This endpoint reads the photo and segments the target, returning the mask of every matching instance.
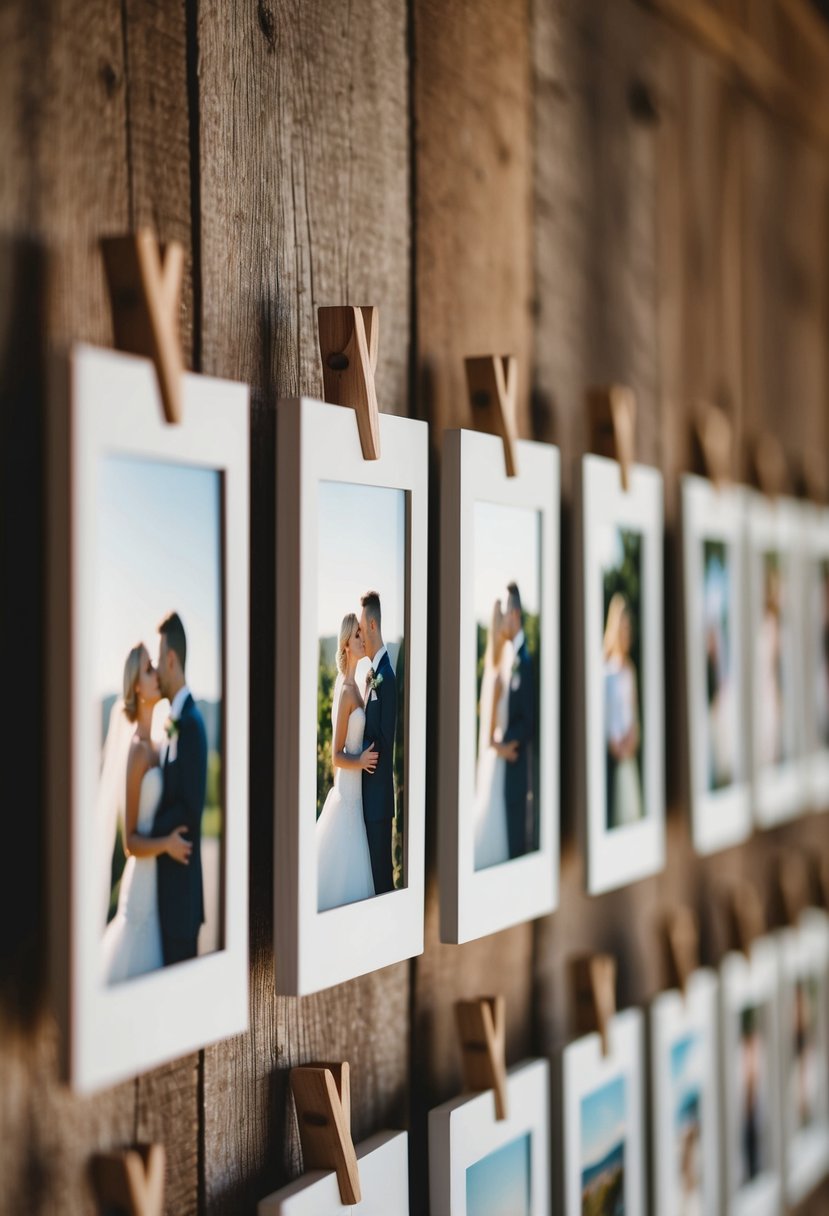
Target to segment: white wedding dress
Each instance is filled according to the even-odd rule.
[[[607,743],[620,743],[636,725],[636,703],[635,670],[631,663],[620,663],[618,659],[613,658],[605,662],[604,688],[605,692],[605,722]],[[610,812],[608,826],[614,828],[636,822],[643,818],[644,812],[638,762],[635,755],[611,765],[612,789],[608,791]]]
[[[474,848],[474,867],[476,871],[505,862],[509,859],[505,789],[506,762],[490,744],[490,715],[493,702],[497,672],[488,665],[482,678],[481,697],[481,716],[478,759],[476,775],[474,812],[475,837]],[[501,740],[507,728],[512,654],[512,644],[505,644],[500,665],[502,688],[495,711],[495,737]]]
[[[318,872],[318,910],[322,911],[369,898],[375,894],[368,841],[363,814],[362,795],[362,769],[334,768],[334,786],[329,792],[316,825]],[[345,750],[348,755],[359,756],[363,749],[365,711],[358,707],[351,711],[346,734]],[[338,697],[332,715],[336,723]]]
[[[105,929],[102,952],[104,980],[108,985],[161,968],[163,963],[160,920],[158,911],[156,858],[129,856],[122,875],[116,914]],[[136,831],[149,836],[162,793],[163,779],[161,767],[153,767],[146,772],[141,783]]]

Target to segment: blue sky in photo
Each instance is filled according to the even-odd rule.
[[[538,614],[540,605],[540,556],[541,514],[536,510],[478,501],[474,505],[474,608],[476,621],[489,629],[494,601],[504,596],[507,582],[514,581],[518,586],[525,612]]]
[[[466,1178],[467,1216],[529,1216],[531,1205],[531,1134],[527,1134],[490,1153],[467,1169]]]
[[[671,1048],[670,1055],[671,1078],[675,1101],[675,1109],[680,1108],[688,1096],[697,1094],[701,1091],[703,1079],[703,1050],[700,1036],[696,1034],[689,1034],[677,1040]]]
[[[583,1098],[581,1102],[581,1164],[583,1169],[603,1159],[609,1151],[626,1137],[626,1080],[624,1076],[618,1076]]]
[[[218,700],[221,696],[221,474],[213,470],[122,456],[106,456],[99,463],[95,641],[94,695],[100,700],[113,693],[121,695],[124,662],[131,647],[143,640],[154,663],[158,653],[157,623],[170,611],[178,611],[188,639],[187,681],[197,699]]]
[[[360,596],[369,589],[380,593],[383,637],[388,641],[396,641],[404,635],[406,576],[406,491],[338,482],[322,482],[319,487],[318,614],[318,637],[337,636],[343,618],[349,611],[360,615]]]

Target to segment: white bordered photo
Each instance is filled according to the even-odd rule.
[[[490,1090],[473,1096],[463,1095],[429,1111],[429,1158],[430,1210],[433,1216],[546,1216],[550,1210],[551,1183],[550,1172],[551,1142],[549,1107],[550,1097],[550,1074],[547,1060],[525,1061],[507,1071],[507,1118],[496,1120],[494,1092]]]
[[[424,423],[380,413],[380,459],[363,460],[354,410],[307,399],[279,401],[277,413],[277,549],[275,943],[278,992],[308,994],[420,953],[423,949],[426,723],[428,430]]]
[[[653,1210],[663,1216],[686,1216],[719,1211],[720,1183],[720,1155],[718,1065],[719,1025],[718,984],[716,973],[703,968],[689,975],[684,994],[678,990],[665,991],[652,1002],[649,1012],[649,1061],[650,1067]]]
[[[447,942],[464,942],[553,911],[558,890],[559,500],[559,454],[555,447],[518,440],[515,446],[517,476],[506,477],[503,441],[493,436],[463,430],[444,433],[441,544],[441,689],[438,734],[441,791],[439,866],[441,893],[441,938]]]
[[[802,752],[797,731],[801,722],[800,699],[802,673],[798,645],[800,607],[799,556],[802,517],[798,503],[785,499],[772,500],[756,492],[751,492],[748,507],[748,659],[750,678],[751,736],[754,817],[759,827],[766,828],[790,820],[802,811],[806,798]]]
[[[588,454],[581,463],[581,549],[583,568],[577,579],[580,600],[577,618],[582,632],[585,689],[584,720],[585,835],[588,892],[596,895],[662,870],[665,844],[663,644],[663,505],[661,473],[638,465],[631,467],[629,489],[623,489],[617,462]]]
[[[645,1216],[647,1209],[645,1166],[643,1016],[637,1008],[618,1013],[610,1022],[608,1055],[603,1056],[600,1035],[590,1033],[565,1047],[561,1059],[562,1086],[561,1149],[562,1213],[566,1216],[585,1216],[622,1212],[627,1216]]]
[[[744,498],[740,487],[717,487],[704,478],[688,475],[682,479],[682,518],[684,641],[686,675],[689,796],[692,835],[696,851],[705,854],[737,844],[750,836],[753,826],[744,703],[745,684],[743,654],[745,527]]]
[[[408,1135],[404,1132],[387,1131],[378,1133],[355,1147],[359,1171],[361,1198],[357,1205],[344,1205],[341,1200],[336,1174],[333,1170],[315,1170],[309,1172],[257,1203],[257,1216],[366,1216],[409,1216],[408,1163]]]
[[[829,507],[804,504],[800,506],[801,518],[800,568],[801,576],[801,643],[799,648],[802,676],[801,706],[803,729],[806,804],[819,811],[829,808]]]
[[[779,1216],[783,1194],[782,1177],[779,1070],[779,1020],[777,943],[767,936],[753,942],[748,957],[738,951],[727,953],[720,967],[721,1041],[722,1136],[724,1147],[722,1193],[724,1211],[730,1216]]]
[[[781,1081],[783,1117],[783,1148],[786,1202],[792,1205],[800,1204],[829,1172],[829,967],[829,917],[820,909],[806,909],[797,926],[779,932],[780,968]]]
[[[185,374],[182,421],[172,426],[163,418],[155,371],[148,360],[79,345],[61,365],[50,411],[49,713],[53,977],[68,1079],[77,1092],[92,1091],[248,1028],[248,909],[247,905],[249,413],[247,386]]]

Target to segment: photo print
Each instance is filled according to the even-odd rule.
[[[800,504],[801,548],[799,570],[803,605],[800,624],[802,639],[798,645],[802,693],[800,705],[802,728],[805,777],[805,804],[811,810],[820,811],[829,808],[829,508],[812,504]]]
[[[644,616],[642,597],[642,535],[636,531],[614,526],[606,531],[606,548],[602,563],[603,612],[603,677],[604,695],[606,828],[611,830],[639,822],[648,814],[643,788],[643,755],[645,748],[641,711],[643,654],[641,644]]]
[[[626,1119],[626,1079],[620,1075],[581,1099],[580,1141],[581,1145],[581,1216],[622,1216],[625,1211],[624,1177],[625,1173]]]
[[[738,690],[736,686],[733,654],[735,634],[734,630],[732,557],[729,546],[723,541],[706,539],[703,543],[702,616],[705,660],[707,787],[709,793],[731,786],[738,776],[737,721],[739,707]]]
[[[466,1216],[532,1216],[531,1197],[532,1173],[531,1168],[532,1136],[524,1135],[498,1149],[466,1168]]]
[[[789,636],[791,608],[788,601],[790,592],[788,572],[778,549],[762,552],[762,607],[759,626],[755,642],[755,658],[759,695],[755,706],[758,717],[756,736],[758,762],[763,767],[779,766],[792,757],[794,748],[793,723],[786,709],[792,703],[789,686],[795,675],[791,667],[792,644]]]
[[[319,652],[316,828],[318,903],[320,912],[405,887],[405,804],[404,754],[406,573],[407,567],[407,495],[403,490],[323,481],[319,488],[318,613]]]
[[[342,1204],[336,1171],[318,1169],[310,1171],[258,1202],[256,1216],[409,1216],[408,1135],[404,1132],[383,1131],[356,1145],[355,1150],[359,1171],[361,1198],[357,1205]]]
[[[670,1067],[674,1101],[673,1118],[675,1189],[678,1197],[677,1212],[684,1216],[698,1216],[704,1211],[701,1136],[701,1115],[703,1079],[701,1061],[701,1046],[699,1036],[691,1034],[675,1043],[670,1054]]]

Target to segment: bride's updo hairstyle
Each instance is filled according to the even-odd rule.
[[[141,671],[141,658],[145,648],[143,643],[139,643],[131,649],[125,662],[123,680],[123,692],[124,712],[129,722],[135,722],[137,718],[138,699],[136,687]]]
[[[505,640],[503,629],[504,615],[500,600],[495,600],[493,607],[486,658],[491,666],[498,667],[500,662]]]
[[[352,612],[344,617],[339,631],[338,646],[336,657],[337,672],[344,676],[347,670],[347,656],[348,644],[359,624],[357,616]]]

